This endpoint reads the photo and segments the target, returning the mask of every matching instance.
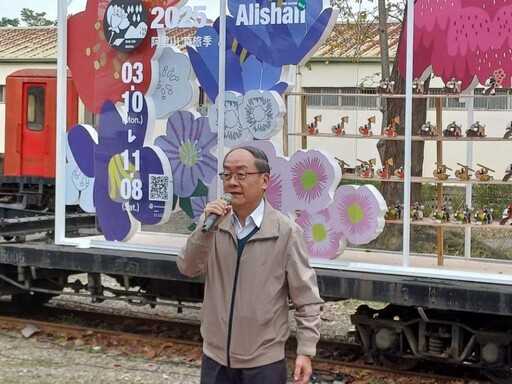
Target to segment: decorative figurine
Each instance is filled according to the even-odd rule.
[[[459,179],[463,181],[466,181],[470,179],[472,175],[468,173],[470,172],[469,171],[475,172],[474,170],[467,165],[464,165],[460,163],[457,163],[457,165],[461,166],[461,169],[455,171],[455,176]]]
[[[453,121],[452,121],[446,128],[443,132],[443,136],[448,137],[454,137],[458,138],[462,136],[462,126],[455,123],[457,122]]]
[[[435,209],[433,212],[433,219],[436,223],[449,222],[450,220],[450,215],[451,207],[448,207],[444,205],[439,209]]]
[[[485,206],[484,208],[479,210],[475,215],[475,223],[479,225],[488,224],[492,223],[493,219],[493,209],[487,209]]]
[[[390,124],[385,128],[384,133],[386,137],[392,137],[390,138],[396,137],[399,129],[400,115],[396,115],[390,119]]]
[[[481,138],[486,137],[485,132],[485,125],[480,124],[479,121],[474,122],[476,123],[471,124],[468,130],[466,130],[466,136],[469,137],[479,137]]]
[[[461,93],[461,88],[462,82],[453,78],[447,82],[444,89],[446,94],[457,94]]]
[[[426,121],[426,123],[421,126],[419,134],[424,137],[436,137],[437,135],[437,130],[436,126],[433,125],[429,122],[431,121]]]
[[[499,223],[501,225],[506,225],[507,223],[510,225],[512,225],[512,203],[509,203],[508,207],[503,210],[502,217]]]
[[[455,220],[456,223],[461,224],[467,224],[471,223],[472,219],[472,217],[471,219],[473,209],[465,205],[463,209],[461,209],[457,210],[454,216]]]
[[[364,136],[371,136],[373,135],[372,128],[372,123],[375,123],[375,116],[371,116],[373,117],[368,118],[368,122],[364,126],[360,126],[359,129],[358,128],[360,134]]]
[[[416,202],[411,206],[410,215],[411,219],[414,220],[422,220],[424,216],[423,209],[424,211],[424,205],[421,205],[417,202]]]
[[[396,220],[401,219],[402,211],[402,206],[398,201],[395,203],[390,205],[390,207],[388,211],[384,216],[386,220]]]
[[[347,171],[346,167],[350,167],[350,165],[343,160],[340,159],[336,157],[334,158],[338,161],[338,165],[339,163],[341,169],[342,175],[346,173]]]
[[[452,170],[452,169],[443,164],[436,163],[437,167],[436,170],[433,171],[433,175],[435,179],[442,180],[447,180],[450,175],[446,174],[447,170],[453,171]]]
[[[322,115],[316,115],[318,116],[314,116],[314,122],[311,123],[307,125],[307,129],[309,134],[311,135],[315,135],[319,133],[319,131],[317,127],[318,126],[318,122],[321,122],[322,120]]]
[[[496,91],[497,84],[495,75],[493,74],[485,81],[484,85],[484,89],[482,90],[482,94],[487,95],[495,95]]]
[[[503,182],[507,182],[510,178],[512,175],[512,164],[510,164],[506,167],[505,174],[502,180]]]
[[[393,94],[394,92],[394,87],[395,83],[394,81],[390,81],[389,78],[387,78],[385,79],[380,81],[379,86],[378,92],[381,94],[385,93],[389,94]]]
[[[424,81],[422,81],[417,78],[416,77],[413,81],[413,86],[412,84],[413,89],[413,93],[414,92],[417,94],[423,94],[425,93],[424,86]]]
[[[511,121],[507,124],[506,129],[506,131],[503,137],[505,139],[509,139],[512,135],[512,121]]]
[[[356,172],[360,177],[365,178],[373,178],[374,176],[374,172],[373,168],[376,163],[376,159],[374,158],[368,161],[364,161],[359,159],[356,160],[362,163],[361,164],[361,165],[356,167]]]
[[[377,176],[383,179],[389,179],[391,176],[392,175],[391,168],[393,165],[393,159],[391,158],[389,159],[384,161],[383,167],[382,168],[377,170],[376,172]]]
[[[403,167],[404,166],[399,166],[394,172],[394,176],[395,176],[402,180],[405,178],[405,173]]]
[[[480,180],[481,181],[485,182],[493,179],[493,176],[489,175],[489,171],[491,172],[495,172],[494,170],[481,164],[477,164],[481,169],[476,171],[475,174],[476,178]]]
[[[344,125],[349,122],[349,117],[347,116],[345,116],[341,118],[341,123],[332,126],[332,132],[336,135],[345,135],[345,130]]]

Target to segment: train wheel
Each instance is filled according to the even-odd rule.
[[[3,236],[3,238],[5,241],[9,241],[13,239],[13,236]]]
[[[378,351],[376,356],[376,360],[385,367],[391,369],[404,371],[412,369],[418,364],[419,360],[415,358],[400,356],[401,352],[397,352],[402,349],[395,345],[397,336],[394,331],[391,330],[386,327],[383,327],[375,331],[375,333],[372,339],[372,348]],[[406,322],[415,318],[416,314],[411,308],[393,305],[391,304],[379,311],[379,318],[385,320],[394,320],[398,322]],[[396,350],[397,355],[391,354]]]

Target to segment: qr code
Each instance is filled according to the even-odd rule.
[[[170,201],[169,190],[170,181],[169,183],[169,177],[164,175],[159,175],[149,174],[149,199],[155,201]]]

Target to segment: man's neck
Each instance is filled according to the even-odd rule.
[[[251,207],[245,207],[244,209],[240,210],[234,210],[233,212],[236,216],[240,223],[242,227],[245,227],[247,218],[257,209],[261,202],[261,200],[253,206]]]

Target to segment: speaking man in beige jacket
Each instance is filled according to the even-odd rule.
[[[233,149],[226,155],[223,163],[224,171],[220,175],[224,183],[225,197],[207,204],[197,229],[191,234],[178,259],[178,267],[183,274],[192,277],[205,275],[205,294],[202,309],[202,322],[201,331],[204,342],[201,375],[201,384],[246,384],[284,384],[288,381],[285,355],[285,343],[289,335],[288,313],[290,300],[294,307],[297,326],[297,355],[292,375],[295,383],[307,384],[312,373],[311,357],[315,355],[319,334],[318,330],[322,301],[319,294],[315,272],[310,266],[301,228],[287,217],[274,209],[263,197],[271,178],[268,160],[264,152],[254,147],[247,146]],[[211,229],[203,221],[210,216],[217,219]]]

